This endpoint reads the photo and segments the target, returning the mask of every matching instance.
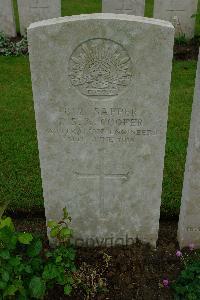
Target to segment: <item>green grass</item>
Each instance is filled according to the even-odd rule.
[[[0,64],[1,68],[0,79],[0,89],[2,92],[0,95],[0,163],[1,167],[0,174],[0,180],[1,184],[0,193],[0,199],[6,201],[11,201],[10,208],[29,208],[43,206],[43,202],[36,134],[30,75],[28,59],[24,57],[14,58],[0,57]],[[187,144],[192,101],[196,66],[196,62],[193,61],[179,62],[174,62],[171,93],[169,111],[169,119],[167,139],[165,167],[163,189],[162,212],[169,214],[177,214],[179,208],[181,196],[183,175]]]
[[[183,178],[188,139],[191,111],[193,98],[196,70],[196,61],[174,61],[173,68],[170,101],[169,109],[168,126],[166,150],[165,165],[163,186],[162,205],[162,212],[166,215],[176,215],[179,211],[182,189]]]
[[[15,14],[16,28],[17,32],[19,33],[20,32],[19,17],[17,5],[17,0],[12,0],[13,2],[14,10]]]
[[[23,57],[15,58],[0,57],[0,64],[1,68],[0,77],[0,143],[0,184],[0,197],[1,201],[11,201],[10,207],[29,207],[42,205],[42,192],[39,165],[36,134],[32,96],[29,66],[28,62],[28,58]]]
[[[153,10],[154,4],[154,0],[146,0],[145,9],[145,16],[148,17],[153,17]]]
[[[196,19],[196,26],[195,30],[196,34],[200,35],[200,0],[198,0],[198,17]]]
[[[67,16],[80,14],[95,13],[101,12],[101,0],[62,0],[62,16]]]
[[[62,16],[70,15],[74,15],[86,13],[91,13],[100,12],[102,11],[102,7],[101,6],[102,0],[62,0]],[[152,17],[153,15],[153,8],[154,0],[146,0],[145,15],[147,17]]]

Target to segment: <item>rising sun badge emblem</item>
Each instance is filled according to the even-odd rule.
[[[100,39],[96,39],[88,40],[77,47],[73,52],[70,58],[69,65],[69,73],[71,84],[79,90],[82,94],[87,96],[104,97],[116,96],[127,87],[131,80],[132,76],[132,61],[126,50],[123,46],[113,41],[106,39]]]

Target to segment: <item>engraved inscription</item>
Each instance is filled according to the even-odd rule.
[[[177,9],[168,9],[165,11],[174,12],[184,12],[186,10],[181,9],[183,10]]]
[[[200,232],[200,226],[198,227],[188,226],[186,230],[190,232]]]
[[[116,9],[116,11],[125,12],[129,11],[133,11],[135,6],[136,6],[135,0],[131,0],[127,1],[128,0],[123,0],[121,3],[121,7]]]
[[[78,178],[83,179],[98,179],[99,181],[99,197],[100,211],[102,215],[105,215],[105,190],[104,188],[106,179],[118,179],[123,180],[124,178],[125,182],[127,179],[128,181],[129,175],[128,171],[126,174],[109,174],[104,172],[104,164],[105,166],[104,159],[104,149],[98,149],[98,155],[99,165],[98,172],[96,173],[85,173],[75,172],[75,176],[76,174]]]
[[[30,4],[30,8],[33,9],[48,8],[49,6],[48,0],[32,0]]]
[[[72,85],[80,91],[83,95],[103,98],[112,96],[116,96],[122,91],[123,91],[130,82],[132,77],[132,68],[133,68],[131,59],[126,50],[119,44],[111,40],[98,38],[96,39],[88,40],[77,47],[71,55],[69,63],[69,74]]]
[[[59,118],[55,121],[54,125],[46,130],[48,134],[60,136],[64,142],[71,143],[77,142],[87,144],[101,144],[110,143],[130,144],[134,143],[136,139],[155,137],[162,133],[154,127],[150,128],[146,125],[142,117],[139,115],[134,107],[99,107],[97,106],[90,110],[89,113],[87,109],[81,108],[69,107],[60,107],[58,114]]]

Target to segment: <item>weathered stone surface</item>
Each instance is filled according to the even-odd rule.
[[[102,0],[102,12],[107,13],[111,13],[122,14],[122,13],[139,16],[144,16],[145,4],[145,0]]]
[[[197,69],[196,84],[192,113],[189,140],[185,170],[181,207],[179,220],[178,237],[179,243],[181,248],[187,246],[191,243],[194,243],[196,247],[200,248],[200,55]]]
[[[175,35],[176,33],[176,36],[184,35],[188,38],[192,38],[194,36],[195,22],[195,17],[191,17],[196,14],[197,10],[198,0],[154,0],[154,18],[166,20],[170,21],[175,26],[176,30]]]
[[[61,18],[32,24],[28,30],[31,69],[40,157],[46,213],[46,219],[59,219],[62,213],[62,208],[66,206],[73,220],[74,237],[77,244],[104,245],[132,243],[136,237],[155,246],[158,232],[167,123],[168,105],[173,50],[174,28],[169,22],[132,16],[108,14],[94,14]]]
[[[42,20],[60,17],[61,15],[61,0],[17,0],[18,4],[19,17],[20,21],[20,31],[23,36],[25,34],[28,27],[31,23],[36,22]]]
[[[1,31],[3,32],[7,35],[11,37],[15,37],[16,35],[16,30],[14,14],[13,5],[12,0],[0,0],[0,33]]]

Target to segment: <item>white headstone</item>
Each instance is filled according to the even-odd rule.
[[[167,20],[171,22],[174,26],[176,28],[176,32],[175,33],[177,37],[185,35],[186,38],[191,38],[194,36],[195,24],[195,17],[191,17],[197,13],[197,10],[198,0],[154,0],[154,18],[159,19]]]
[[[111,13],[122,14],[122,13],[139,16],[144,16],[145,6],[145,0],[102,0],[102,12],[105,13]]]
[[[200,54],[199,59],[197,71],[195,93],[192,112],[189,140],[185,170],[182,198],[182,200],[179,221],[178,237],[179,243],[181,248],[187,246],[191,243],[195,244],[196,247],[200,248]]]
[[[158,233],[165,147],[167,124],[168,106],[173,50],[174,28],[169,22],[132,16],[109,14],[94,14],[55,19],[32,24],[28,30],[31,69],[43,186],[47,220],[52,219],[59,219],[62,214],[62,209],[66,206],[73,220],[72,224],[76,244],[107,245],[122,243],[132,243],[136,237],[155,246]]]
[[[14,14],[13,5],[12,0],[0,0],[0,32],[4,32],[7,36],[11,37],[15,37],[16,35],[16,30]]]
[[[42,20],[60,17],[61,15],[61,0],[17,0],[18,4],[19,17],[20,23],[20,31],[22,35],[26,34],[26,31],[28,27],[31,23],[36,22]]]

